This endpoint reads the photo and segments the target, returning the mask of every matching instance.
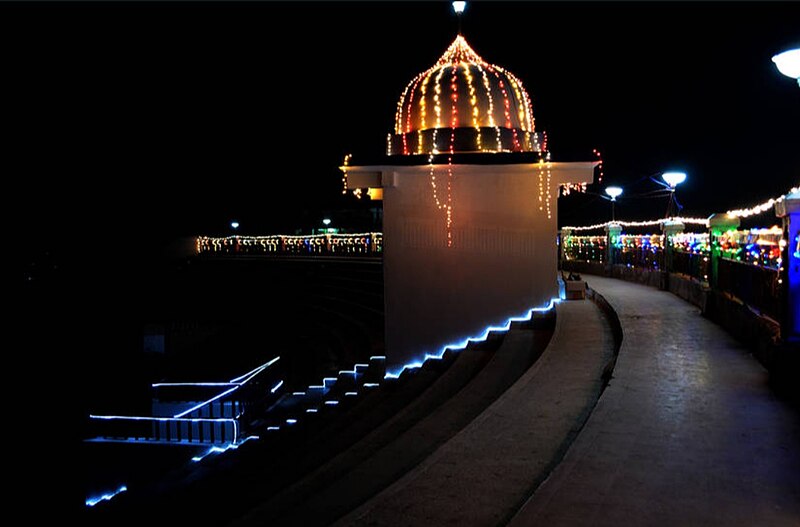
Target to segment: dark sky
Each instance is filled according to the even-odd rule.
[[[340,176],[337,167],[347,152],[372,158],[384,152],[386,135],[392,128],[396,101],[409,79],[433,64],[455,36],[457,24],[448,2],[372,3],[141,3],[1,5],[0,12],[5,38],[6,125],[14,138],[5,148],[12,162],[4,175],[12,190],[5,198],[23,206],[15,231],[59,241],[89,233],[99,242],[223,231],[232,217],[241,220],[245,232],[276,232],[339,204]],[[607,182],[628,184],[668,168],[683,168],[690,176],[678,195],[688,214],[706,214],[779,195],[800,179],[800,87],[777,72],[769,58],[777,52],[800,45],[800,3],[486,2],[469,4],[462,32],[480,56],[517,74],[531,94],[537,128],[548,132],[553,160],[591,160],[593,147],[603,152]],[[591,197],[561,199],[562,222],[607,218],[608,204]],[[659,215],[663,207],[659,200],[622,200],[618,216]],[[642,183],[627,196],[655,188]]]

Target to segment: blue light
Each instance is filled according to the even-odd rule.
[[[304,391],[295,391],[297,392],[293,392],[292,395],[297,396],[305,396],[306,394],[306,392]]]
[[[327,405],[338,405],[339,403],[339,401],[337,400],[326,400],[325,403]]]
[[[323,379],[323,384],[326,388],[328,383],[328,382],[333,383],[337,382],[337,378],[333,377],[326,377],[324,378]]]
[[[231,393],[238,389],[241,385],[237,385],[230,389],[223,392],[208,400],[198,404],[191,408],[174,416],[176,418],[180,418],[190,414],[195,411],[206,405]]]
[[[344,396],[357,396],[358,394],[358,392],[345,392]]]
[[[242,383],[246,382],[256,374],[262,371],[275,363],[280,360],[280,356],[278,356],[273,359],[250,371],[239,377],[230,380],[229,383]]]
[[[386,356],[371,356],[370,359],[370,361],[375,360],[386,360]]]
[[[201,386],[205,387],[218,386],[228,386],[237,385],[240,383],[226,382],[164,382],[162,383],[155,383],[151,385],[153,388],[166,387],[191,386]]]
[[[110,500],[119,494],[128,490],[126,486],[123,485],[114,491],[97,497],[89,498],[85,500],[85,505],[88,507],[94,507],[98,502]]]
[[[290,419],[286,419],[286,423],[292,425],[297,423],[297,419],[289,418]]]
[[[283,382],[285,381],[281,380],[270,390],[270,393],[273,394],[285,383]]]
[[[377,383],[364,383],[363,386],[368,388],[377,387],[380,385]]]
[[[276,431],[280,430],[280,427],[278,426],[268,426],[267,429],[269,431]]]
[[[214,453],[221,453],[226,451],[228,447],[222,448],[224,447],[218,447],[214,446],[201,455],[192,457],[191,460],[195,462],[199,462],[206,457]]]
[[[145,417],[135,416],[89,415],[89,419],[110,420],[122,420],[139,421],[162,422],[174,422],[178,423],[183,422],[200,423],[204,422],[215,423],[231,423],[233,427],[233,434],[234,432],[233,442],[237,442],[239,431],[239,423],[236,419],[228,418],[191,418],[169,417]],[[141,442],[137,440],[135,442]]]
[[[308,408],[310,409],[306,409],[306,413],[316,413],[319,411],[315,408]]]
[[[240,226],[240,223],[237,221],[232,221],[230,224],[231,228],[236,229]]]
[[[546,312],[552,309],[557,302],[561,302],[559,298],[551,298],[547,306],[529,309],[526,313],[515,317],[511,317],[502,324],[497,326],[487,326],[479,336],[469,337],[459,342],[445,345],[436,353],[426,353],[422,361],[417,360],[406,364],[395,370],[390,372],[387,371],[384,377],[386,379],[397,379],[406,370],[421,368],[425,361],[430,360],[441,360],[444,356],[447,350],[458,351],[465,349],[471,342],[482,342],[486,340],[491,332],[495,331],[500,332],[505,332],[509,330],[513,322],[521,322],[530,321],[534,312]]]

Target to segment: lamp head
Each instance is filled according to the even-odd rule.
[[[452,4],[453,9],[456,14],[459,15],[463,13],[465,9],[466,5],[466,1],[453,1]]]
[[[774,62],[781,73],[789,77],[796,79],[800,86],[800,48],[785,51],[772,57],[772,61]]]
[[[605,189],[606,194],[611,198],[611,201],[615,201],[617,197],[621,195],[623,193],[623,189],[621,187],[617,186],[610,186]]]
[[[666,172],[662,174],[662,179],[673,189],[679,184],[685,181],[687,177],[685,173],[681,172]]]

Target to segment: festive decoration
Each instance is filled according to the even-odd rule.
[[[759,214],[772,209],[775,204],[784,200],[788,195],[800,192],[800,185],[792,188],[786,193],[776,198],[772,198],[763,203],[750,208],[738,209],[727,211],[727,214],[736,217],[747,217]]]
[[[782,252],[786,244],[781,227],[774,226],[768,229],[732,230],[713,236],[706,233],[677,233],[669,237],[670,246],[676,251],[693,257],[688,265],[695,265],[695,276],[708,280],[708,264],[712,245],[719,248],[723,258],[774,270],[780,270],[782,265]],[[660,268],[663,264],[664,236],[659,234],[648,234],[640,235],[622,234],[613,239],[614,262],[631,267]],[[569,260],[596,262],[604,262],[606,258],[606,249],[607,240],[605,236],[574,236],[565,233],[564,248],[564,259]],[[693,274],[681,269],[670,269],[673,271]]]
[[[389,138],[388,149],[391,155],[397,155],[475,152],[540,152],[538,137],[534,130],[534,122],[530,99],[520,80],[503,68],[487,63],[470,46],[460,34],[433,67],[418,75],[406,86],[397,104],[394,135]]]
[[[734,230],[730,230],[715,236],[714,243],[720,248],[723,259],[724,258],[771,269],[779,270],[782,265],[782,251],[787,242],[783,239],[783,231],[780,227],[774,226],[768,229]]]
[[[584,231],[601,229],[613,224],[620,225],[624,227],[642,227],[658,225],[667,222],[679,222],[688,225],[690,224],[707,226],[707,219],[701,218],[670,217],[670,218],[645,221],[612,221],[586,226],[568,226],[562,227],[563,230],[578,231]]]
[[[601,154],[599,150],[595,149],[591,150],[595,155],[597,158],[599,162],[598,169],[598,179],[597,184],[602,183],[603,178],[604,174],[603,169],[603,163]]]
[[[378,254],[382,252],[382,233],[361,233],[357,234],[326,234],[299,236],[285,235],[258,236],[198,237],[195,244],[198,254],[212,255],[217,254],[231,254],[254,255],[263,254],[326,255],[363,255]]]
[[[342,194],[346,194],[348,189],[348,181],[347,168],[349,164],[353,154],[347,154],[344,158],[343,166],[342,171],[343,175],[342,176],[342,183],[343,187]]]

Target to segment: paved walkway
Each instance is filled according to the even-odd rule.
[[[610,327],[598,308],[590,300],[561,303],[557,309],[557,324],[551,342],[541,357],[518,381],[471,423],[412,470],[362,506],[340,520],[336,525],[448,525],[489,526],[507,522],[558,461],[587,418],[600,392],[602,371],[614,353]],[[521,341],[504,343],[514,347],[528,345]]]
[[[545,525],[730,526],[800,526],[800,417],[797,411],[776,398],[767,386],[767,372],[747,353],[746,349],[715,324],[701,317],[696,308],[668,293],[631,283],[591,276],[587,278],[588,285],[602,294],[617,311],[623,327],[624,339],[612,380],[585,426],[560,465],[512,521],[513,526]]]

